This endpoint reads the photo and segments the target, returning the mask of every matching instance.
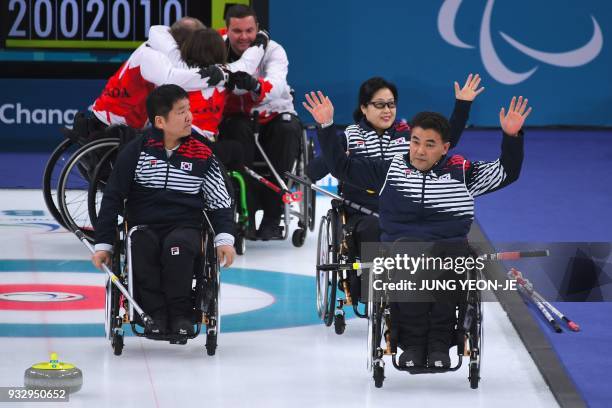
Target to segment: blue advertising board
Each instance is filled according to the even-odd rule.
[[[273,38],[285,47],[290,61],[289,79],[296,92],[297,103],[302,101],[305,92],[319,89],[329,94],[334,104],[337,122],[350,123],[360,84],[369,77],[381,76],[397,84],[399,92],[398,116],[410,119],[417,111],[432,110],[448,114],[452,111],[454,81],[463,82],[469,73],[480,73],[486,89],[473,108],[469,123],[478,126],[498,126],[498,111],[514,95],[527,96],[534,109],[528,125],[574,125],[611,126],[612,84],[610,77],[612,66],[612,2],[605,0],[512,0],[446,0],[420,1],[392,0],[378,1],[362,0],[340,1],[313,0],[305,2],[270,0],[270,30]],[[299,103],[300,116],[307,115]]]
[[[103,89],[105,80],[62,80],[4,79],[0,79],[0,88],[2,92],[0,96],[0,138],[3,142],[3,149],[8,151],[21,150],[39,151],[51,149],[60,142],[63,137],[59,129],[65,126],[72,126],[74,115],[79,111],[86,111]]]
[[[612,37],[612,2],[605,0],[543,0],[537,1],[461,0],[416,1],[394,0],[372,2],[368,0],[291,2],[270,0],[270,28],[273,38],[284,46],[289,57],[289,82],[296,92],[296,108],[306,123],[312,120],[301,106],[305,91],[321,90],[330,95],[335,107],[337,123],[352,123],[351,113],[355,109],[359,85],[370,76],[382,76],[395,83],[399,91],[398,118],[410,119],[417,111],[430,110],[450,114],[454,100],[453,81],[463,82],[469,73],[480,73],[486,89],[473,106],[468,124],[478,126],[498,126],[498,111],[514,95],[527,96],[534,110],[527,124],[540,126],[561,125],[611,126],[612,86],[609,73],[612,67],[612,51],[608,45]],[[104,80],[58,80],[0,79],[0,135],[6,150],[48,150],[62,138],[58,128],[70,123],[77,110],[86,110],[104,87]]]

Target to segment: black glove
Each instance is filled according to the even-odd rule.
[[[251,45],[252,46],[263,46],[264,50],[266,49],[270,39],[270,36],[268,32],[264,30],[260,30],[257,34],[255,39]]]
[[[260,84],[257,78],[252,76],[245,72],[239,71],[237,72],[230,72],[229,77],[226,84],[226,88],[230,90],[238,89],[247,90],[245,91],[259,92]]]
[[[226,80],[226,74],[220,66],[216,65],[212,65],[205,67],[201,68],[198,72],[202,78],[208,78],[208,86],[215,86],[221,82],[221,81]]]

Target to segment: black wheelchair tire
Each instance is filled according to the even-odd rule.
[[[66,227],[62,216],[58,206],[54,200],[52,191],[53,189],[52,182],[53,172],[58,161],[69,148],[75,146],[75,143],[69,139],[65,139],[54,149],[47,162],[43,174],[43,184],[42,188],[45,205],[52,216],[62,227]]]

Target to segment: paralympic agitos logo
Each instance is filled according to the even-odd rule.
[[[603,38],[601,30],[595,17],[591,16],[593,31],[591,38],[586,44],[576,49],[554,53],[537,50],[521,43],[502,31],[498,34],[513,48],[537,61],[550,65],[559,67],[570,68],[586,65],[595,59],[601,51],[603,46]],[[507,67],[498,55],[494,47],[491,29],[491,17],[495,0],[487,0],[480,28],[478,47],[483,64],[487,72],[498,82],[508,85],[518,84],[526,80],[536,72],[538,65],[525,72],[514,72]],[[474,49],[474,45],[467,44],[458,38],[455,29],[455,19],[463,0],[445,0],[440,9],[437,22],[439,34],[448,43],[459,48]]]

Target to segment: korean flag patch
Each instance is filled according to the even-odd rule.
[[[192,163],[188,162],[181,162],[180,169],[181,167],[181,170],[191,171],[192,169]]]

